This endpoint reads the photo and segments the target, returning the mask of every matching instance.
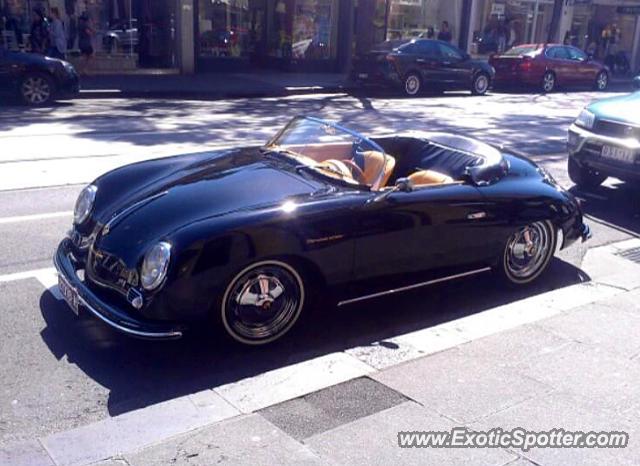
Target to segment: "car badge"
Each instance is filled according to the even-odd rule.
[[[103,229],[102,232],[102,236],[107,236],[109,234],[110,230],[110,225],[108,222]]]

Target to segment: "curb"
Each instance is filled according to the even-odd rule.
[[[622,270],[639,266],[618,256],[621,251],[640,246],[640,239],[631,239],[591,249],[583,262],[589,266],[599,255],[609,261],[607,271],[591,281],[556,289],[427,328],[385,339],[385,345],[374,344],[348,349],[307,360],[193,394],[187,395],[80,427],[0,450],[0,464],[83,465],[138,451],[176,436],[228,419],[249,414],[359,377],[375,375],[389,368],[432,355],[484,337],[555,316],[566,311],[609,299],[640,287],[640,274]],[[625,274],[626,280],[616,279],[621,274]],[[599,267],[596,262],[593,266],[596,273]],[[313,376],[323,373],[323,378]]]

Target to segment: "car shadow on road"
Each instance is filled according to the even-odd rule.
[[[96,319],[85,315],[78,319],[48,291],[41,296],[40,308],[46,324],[41,336],[57,359],[65,357],[96,382],[109,390],[107,410],[111,417],[157,403],[241,380],[261,373],[357,346],[381,345],[393,348],[390,338],[416,330],[424,329],[554,289],[590,280],[581,270],[566,262],[555,258],[546,274],[534,285],[516,290],[505,289],[497,285],[492,273],[349,306],[318,309],[304,319],[291,334],[267,347],[244,347],[231,343],[214,331],[201,331],[196,335],[176,341],[156,342],[133,339],[115,332]]]

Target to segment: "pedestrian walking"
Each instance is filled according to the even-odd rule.
[[[93,45],[93,39],[94,31],[92,27],[91,19],[87,13],[83,12],[80,17],[78,23],[78,44],[82,57],[80,70],[80,74],[85,75],[88,73],[94,52]]]
[[[41,7],[37,7],[33,9],[34,17],[31,27],[30,34],[31,51],[34,53],[44,54],[48,51],[49,45],[49,23]]]
[[[49,55],[55,58],[64,59],[67,46],[67,42],[63,22],[61,21],[59,9],[56,7],[52,7],[51,12],[50,36],[49,38],[50,42]]]
[[[450,30],[449,29],[449,24],[446,20],[442,22],[442,27],[438,34],[437,39],[443,41],[447,42],[451,42],[452,38],[452,35]]]

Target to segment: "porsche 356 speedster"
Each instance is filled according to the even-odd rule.
[[[82,191],[75,205],[73,228],[61,242],[54,257],[61,293],[74,312],[87,312],[123,333],[144,338],[177,338],[190,328],[214,325],[236,341],[251,345],[267,344],[285,335],[317,296],[328,296],[339,306],[449,280],[489,272],[512,286],[528,285],[544,272],[556,250],[591,236],[576,199],[558,185],[546,171],[529,160],[469,138],[441,133],[416,132],[369,138],[332,123],[302,116],[294,119],[263,147],[243,147],[146,161],[125,166],[101,176]]]

